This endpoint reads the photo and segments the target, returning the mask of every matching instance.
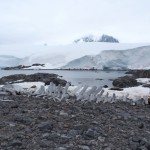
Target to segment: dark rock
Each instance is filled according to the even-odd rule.
[[[49,141],[44,139],[45,140],[41,140],[39,144],[40,144],[40,147],[45,148],[50,146]]]
[[[111,143],[110,143],[108,145],[107,143],[107,147],[103,150],[116,150],[115,146]]]
[[[0,84],[3,84],[16,81],[19,80],[24,80],[26,76],[25,74],[15,74],[17,75],[13,75],[5,76],[1,78],[0,79]]]
[[[123,76],[125,77],[121,77],[119,78],[114,80],[112,84],[116,87],[122,88],[126,87],[130,87],[137,86],[138,85],[137,81],[134,77],[130,76]]]
[[[86,42],[106,42],[115,43],[119,43],[119,41],[115,38],[112,36],[106,35],[104,34],[97,39],[95,39],[93,35],[86,36],[75,40],[74,43],[77,43],[81,41]]]
[[[144,84],[143,87],[145,87],[150,88],[150,84]]]
[[[141,137],[140,137],[137,135],[136,135],[132,137],[132,141],[135,142],[140,142],[141,141]]]
[[[29,88],[36,88],[36,85],[34,85]]]
[[[88,128],[89,127],[85,124],[78,124],[74,126],[74,129],[77,130],[87,130]]]
[[[19,123],[28,125],[32,123],[33,120],[29,117],[25,116],[24,116],[21,114],[16,114],[14,118],[14,121]]]
[[[117,115],[121,116],[123,119],[127,120],[131,118],[131,115],[129,113],[125,112],[122,112]]]
[[[32,66],[44,66],[44,64],[34,63],[36,64],[32,64]]]
[[[146,145],[146,144],[148,141],[144,138],[142,138],[140,142],[140,146]]]
[[[49,121],[45,121],[47,122],[43,122],[39,124],[38,123],[38,127],[40,131],[48,131],[53,129],[53,124]]]
[[[150,150],[150,143],[146,143],[146,148],[149,150]]]
[[[49,85],[51,81],[52,82],[57,86],[60,84],[60,85],[65,86],[67,82],[67,81],[64,80],[59,78],[51,78],[46,81],[44,81],[45,83],[45,85]]]
[[[76,135],[78,135],[78,131],[76,130],[70,130],[68,134],[68,137],[75,138]]]
[[[136,149],[138,150],[148,150],[145,146],[141,146]]]
[[[103,79],[97,78],[94,80],[105,80]]]
[[[59,142],[60,144],[64,144],[68,143],[70,138],[66,136],[61,136],[61,138],[59,138]]]
[[[102,87],[107,88],[108,88],[108,85],[105,85]]]
[[[133,150],[137,150],[139,146],[139,143],[131,142],[130,144],[130,148]]]
[[[114,87],[115,88],[111,88],[108,90],[112,90],[123,91],[123,89],[122,88]]]
[[[96,134],[97,135],[95,130],[91,129],[89,129],[84,133],[84,137],[87,141],[88,140],[96,138]]]
[[[148,70],[130,70],[127,72],[125,73],[127,74],[131,74],[136,78],[150,78],[150,69]]]
[[[2,109],[6,108],[10,108],[9,107],[10,104],[8,102],[0,101],[0,108],[4,108]]]
[[[27,75],[23,74],[18,74],[7,76],[0,78],[0,84],[10,83],[8,82],[14,83],[15,81],[15,84],[17,80],[23,80],[18,82],[35,82],[40,81],[45,83],[45,85],[49,85],[50,83],[51,82],[52,82],[57,85],[60,84],[61,86],[65,86],[67,82],[68,81],[62,80],[64,79],[56,78],[59,76],[55,74],[43,73],[38,73],[34,74]]]
[[[13,146],[22,146],[22,142],[19,140],[13,140],[11,144]]]
[[[145,128],[144,127],[144,123],[141,123],[137,126],[141,129]]]
[[[39,81],[43,82],[48,80],[49,79],[53,78],[57,78],[58,75],[54,74],[44,73],[36,73],[34,74],[26,75],[25,80],[27,82],[35,82]]]
[[[42,136],[42,138],[49,140],[55,140],[59,138],[61,136],[57,133],[44,133]]]
[[[20,105],[16,102],[12,102],[14,103],[10,103],[10,107],[13,108],[18,108],[19,106]]]

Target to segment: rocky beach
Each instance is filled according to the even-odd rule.
[[[150,105],[132,105],[128,102],[118,101],[114,103],[105,101],[96,102],[95,100],[91,101],[79,99],[75,96],[70,96],[60,101],[56,98],[52,96],[46,96],[42,94],[37,96],[30,94],[23,94],[17,91],[14,92],[12,87],[7,84],[16,84],[22,82],[36,83],[37,81],[41,81],[46,86],[53,82],[56,86],[60,85],[64,87],[67,82],[55,74],[47,74],[39,73],[37,74],[25,75],[23,74],[6,76],[0,79],[0,84],[5,84],[0,95],[0,150],[22,150],[20,149],[28,150],[149,150],[150,148]],[[125,80],[123,77],[118,80],[130,84],[132,82]],[[136,80],[139,76],[132,75],[129,78]],[[149,77],[145,72],[144,77]],[[36,88],[36,86],[32,86],[30,89]],[[139,77],[142,77],[141,72]],[[121,86],[116,86],[117,88]],[[82,89],[80,93],[82,93]]]
[[[0,0],[0,150],[150,150],[150,0],[56,0]]]
[[[72,98],[70,101],[66,102],[65,101],[59,102],[52,99],[33,98],[29,97],[17,96],[10,96],[7,98],[13,101],[0,101],[0,150],[21,150],[19,149],[31,150],[97,150],[146,150],[150,149],[150,105],[140,106],[132,106],[128,103],[119,102],[114,104],[106,103],[105,104],[101,103],[97,104],[93,102],[86,102],[76,101]]]

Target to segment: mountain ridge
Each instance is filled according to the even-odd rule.
[[[149,60],[150,52],[149,54],[150,49],[148,47],[150,46],[145,46],[145,44],[134,44],[112,43],[104,43],[92,42],[94,43],[88,42],[90,43],[85,43],[73,44],[64,46],[48,48],[49,51],[42,51],[42,50],[34,54],[26,56],[27,57],[21,58],[20,58],[8,55],[0,55],[0,67],[12,67],[20,65],[29,66],[36,63],[40,64],[44,64],[44,66],[38,67],[33,66],[33,67],[29,69],[56,69],[65,67],[68,68],[89,68],[93,67],[100,68],[105,68],[112,67],[113,69],[118,68],[135,68],[133,69],[142,68],[148,68]],[[71,62],[72,62],[72,66],[66,66]],[[129,50],[125,53],[121,51],[127,50]],[[145,64],[140,64],[141,58],[143,63]],[[139,52],[138,53],[139,49],[143,49]],[[132,54],[129,52],[132,50]],[[85,59],[81,59],[82,56]],[[77,59],[76,63],[73,63]],[[144,49],[148,49],[149,50],[144,50]],[[114,52],[115,50],[115,54],[114,56]],[[109,56],[108,58],[108,54],[109,52]],[[136,56],[136,58],[134,57],[132,56]],[[107,50],[107,55],[106,53]],[[137,54],[135,53],[138,52]]]
[[[77,43],[86,42],[84,43],[89,42],[101,42],[116,43],[120,43],[118,42],[120,41],[112,36],[111,36],[104,34],[101,36],[96,36],[92,35],[84,36],[78,39],[74,40],[74,43]]]

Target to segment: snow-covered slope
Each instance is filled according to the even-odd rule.
[[[77,59],[86,55],[95,55],[99,53],[103,50],[112,50],[110,49],[117,50],[123,50],[131,48],[133,48],[145,45],[146,44],[133,44],[115,43],[96,42],[91,42],[87,43],[82,43],[74,44],[59,46],[48,46],[47,45],[46,50],[37,50],[37,53],[30,55],[29,56],[24,58],[20,63],[22,65],[31,65],[35,63],[45,64],[45,67],[39,68],[41,69],[45,69],[60,68],[60,67],[65,65],[69,62],[75,59]],[[33,69],[35,68],[30,68]]]
[[[0,55],[0,67],[4,67],[15,66],[19,65],[21,59],[13,56],[7,55]]]
[[[47,53],[48,54],[34,54],[30,56],[28,56],[26,57],[21,60],[20,64],[27,65],[31,65],[36,63],[45,64],[43,68],[42,66],[38,67],[40,66],[36,67],[34,66],[27,69],[51,69],[60,67],[66,63],[65,56],[63,55]]]
[[[147,44],[143,44],[139,43],[134,44],[118,43],[95,42],[89,42],[87,43],[77,43],[79,44],[74,43],[69,45],[47,46],[38,46],[38,45],[31,47],[25,48],[29,49],[33,49],[29,52],[31,53],[26,53],[27,56],[22,59],[10,56],[0,57],[0,66],[7,67],[8,65],[8,67],[20,65],[31,65],[37,63],[41,64],[45,64],[45,67],[36,67],[35,69],[45,69],[60,68],[60,67],[65,65],[69,62],[75,59],[77,59],[86,55],[97,55],[98,54],[102,51],[105,50],[123,50],[130,49],[142,46],[149,45]],[[91,66],[90,63],[92,62],[92,65],[95,66],[98,64],[94,61],[91,61],[93,58],[93,56],[90,56],[90,58],[87,57],[86,60],[85,65],[84,64],[84,60],[82,61],[83,66],[90,66]],[[79,66],[80,68],[81,62],[80,63],[79,61],[77,66]],[[35,68],[33,67],[29,69],[33,69]],[[100,59],[98,56],[97,59]],[[102,64],[102,62],[98,65]],[[88,58],[89,60],[89,61],[87,60]],[[73,67],[75,67],[74,64]],[[88,61],[88,65],[87,63]]]
[[[88,55],[74,60],[68,63],[67,65],[63,66],[63,68],[94,68],[92,67],[99,69],[107,68],[107,67],[111,69],[122,69],[126,68],[135,69],[150,69],[150,46],[144,46],[146,47],[141,47],[132,49],[124,50],[111,50],[103,51],[99,54],[98,55],[88,56]]]
[[[91,42],[104,42],[115,43],[119,43],[119,41],[115,38],[112,36],[107,35],[103,34],[102,36],[97,36],[91,35],[85,36],[81,38],[75,40],[74,43]]]

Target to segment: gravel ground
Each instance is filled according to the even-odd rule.
[[[57,102],[50,100],[39,98],[28,97],[18,96],[11,96],[8,98],[15,101],[8,102],[0,101],[0,150],[131,150],[129,149],[138,150],[150,150],[150,106],[132,106],[127,103],[118,103],[112,104],[108,103],[102,104],[103,103],[98,104],[91,102],[84,103],[79,101],[71,100],[68,102]]]

